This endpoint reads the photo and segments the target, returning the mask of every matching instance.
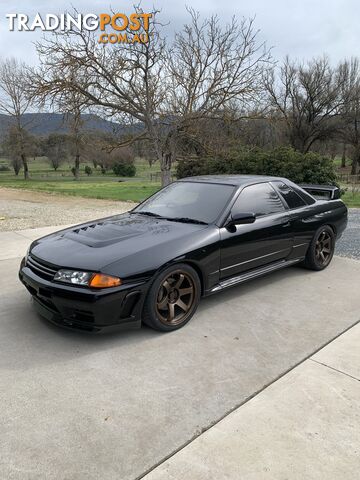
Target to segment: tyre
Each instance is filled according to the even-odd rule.
[[[311,242],[304,261],[304,265],[306,268],[319,271],[325,269],[330,263],[332,259],[334,253],[335,243],[335,235],[333,230],[330,226],[326,225],[318,229],[313,238]]]
[[[159,273],[150,288],[145,301],[143,313],[143,321],[149,326],[157,330],[166,332],[175,330],[184,326],[191,318],[194,314],[198,306],[201,292],[201,285],[198,275],[194,269],[186,264],[177,264],[166,269]]]

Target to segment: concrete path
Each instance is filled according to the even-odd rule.
[[[336,257],[327,271],[314,273],[298,268],[290,268],[203,300],[197,314],[185,328],[171,334],[160,334],[149,329],[102,336],[92,336],[61,330],[43,321],[32,311],[29,296],[17,279],[18,262],[32,239],[49,231],[34,231],[25,233],[21,231],[10,237],[0,233],[0,249],[2,254],[0,284],[0,479],[114,479],[129,480],[142,476],[305,359],[359,320],[359,296],[360,262]],[[258,417],[280,432],[289,429],[295,432],[301,423],[292,412],[297,409],[296,392],[302,393],[309,418],[317,418],[315,391],[320,374],[324,375],[321,398],[343,397],[344,404],[338,413],[333,402],[330,412],[338,422],[341,417],[346,429],[339,448],[345,450],[345,437],[352,439],[346,408],[356,409],[355,393],[347,390],[350,378],[308,359],[306,363],[278,382],[291,382],[273,402],[273,406],[263,418],[261,408],[243,428],[249,438],[256,433],[252,425]],[[296,383],[297,371],[306,378],[308,369],[313,368],[306,388]],[[339,386],[329,392],[328,369],[333,376],[340,375]],[[276,383],[241,408],[234,415],[251,406],[253,401],[275,388]],[[150,475],[163,475],[164,464]],[[280,436],[276,441],[279,448],[287,442]],[[246,468],[256,468],[254,456]],[[197,478],[191,474],[173,478]],[[250,479],[259,480],[261,476],[254,474]],[[279,415],[271,420],[272,410]],[[299,433],[300,446],[304,435]],[[334,438],[338,427],[335,423]]]
[[[143,480],[216,480],[220,479],[235,480],[277,480],[281,479],[302,480],[323,480],[354,479],[359,477],[360,463],[360,323],[340,337],[221,421],[149,474]]]
[[[34,229],[28,229],[4,232],[0,232],[0,261],[24,256],[28,247],[33,240],[52,233],[61,229],[67,228],[67,224],[60,227],[58,226],[43,227]]]

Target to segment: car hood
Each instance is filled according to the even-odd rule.
[[[50,264],[66,268],[108,272],[115,274],[132,275],[138,273],[147,268],[152,268],[161,260],[160,265],[175,257],[177,252],[186,251],[201,244],[202,233],[209,226],[171,221],[146,216],[139,214],[126,214],[106,218],[83,224],[54,233],[33,242],[31,249],[31,255]],[[111,266],[120,262],[122,272],[116,272]]]

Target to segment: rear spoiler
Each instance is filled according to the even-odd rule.
[[[310,194],[315,198],[320,199],[327,199],[332,200],[340,198],[340,190],[337,186],[331,185],[319,185],[303,184],[298,185],[304,190]]]

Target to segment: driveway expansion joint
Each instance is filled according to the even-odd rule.
[[[336,368],[319,361],[312,358],[309,358],[309,360],[327,368],[328,368],[336,372],[351,378],[355,380],[360,382],[360,379],[354,376]]]
[[[243,401],[235,406],[208,426],[203,428],[200,433],[196,434],[168,455],[155,464],[140,475],[134,478],[134,480],[141,480],[157,468],[173,457],[206,432],[218,424],[232,413],[243,406],[255,397],[299,366],[306,362],[307,360],[311,360],[314,362],[338,372],[356,380],[360,381],[359,379],[322,363],[312,359],[311,357],[316,354],[335,340],[360,323],[360,318],[351,325],[322,345],[314,351],[298,362],[268,383],[248,397]]]

